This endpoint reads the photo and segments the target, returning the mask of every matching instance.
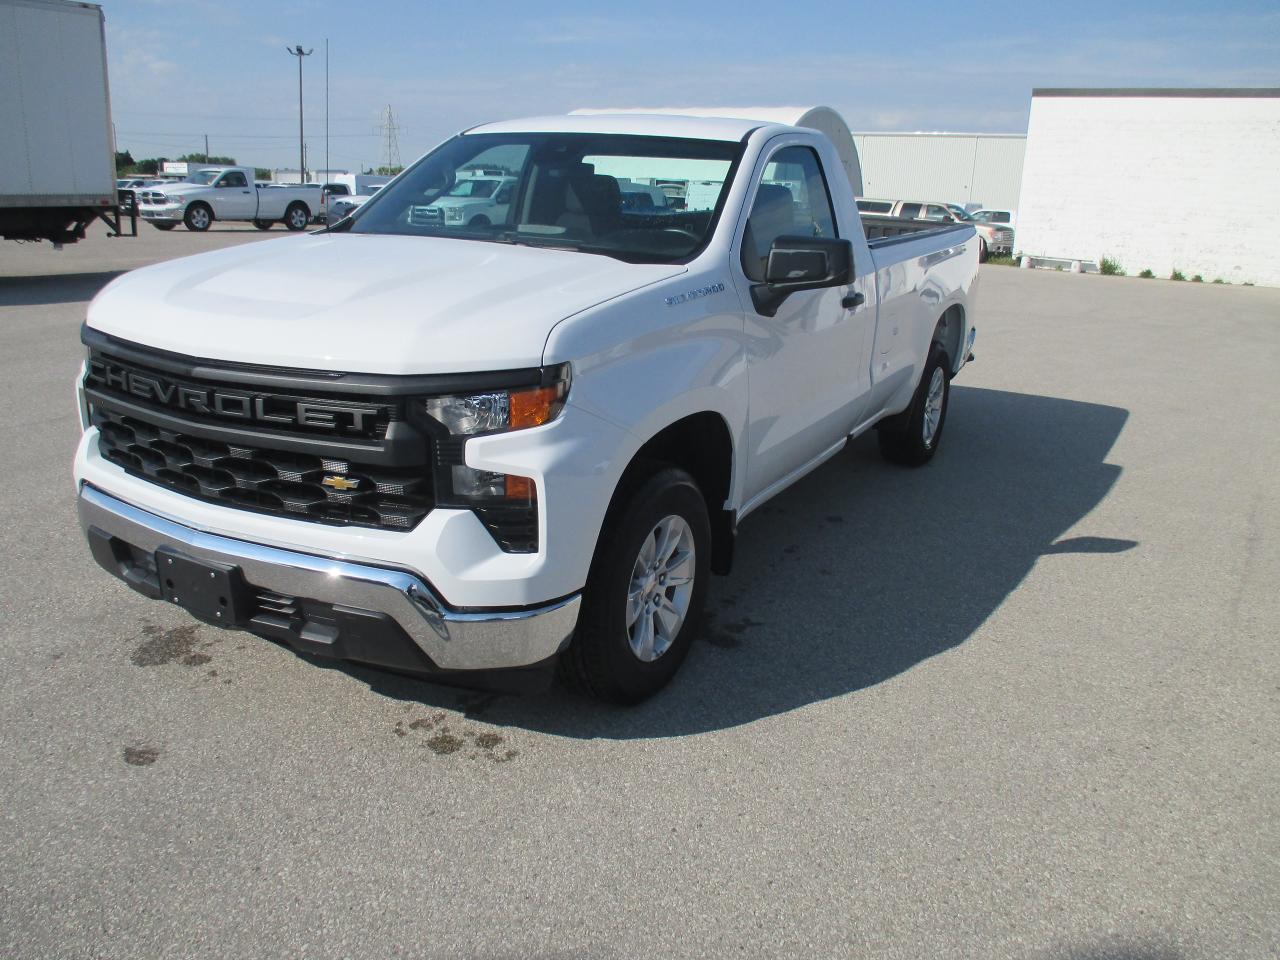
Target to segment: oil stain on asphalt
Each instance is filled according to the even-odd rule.
[[[141,640],[129,658],[136,667],[151,667],[178,664],[188,667],[201,667],[210,663],[214,658],[207,652],[217,641],[202,639],[200,624],[187,624],[166,629],[151,623],[145,623],[141,631]],[[218,677],[216,671],[211,670],[205,675],[211,679]]]
[[[704,614],[703,628],[700,634],[701,638],[714,646],[722,648],[736,648],[743,643],[742,635],[751,628],[762,626],[763,622],[757,621],[745,616],[735,620],[720,623],[715,613],[707,610]]]
[[[494,763],[506,763],[519,755],[518,750],[500,749],[506,738],[495,732],[464,729],[455,732],[448,725],[448,715],[440,710],[428,717],[421,717],[408,722],[398,721],[392,732],[399,738],[407,739],[411,738],[437,756],[460,754],[472,760],[488,760]]]
[[[135,766],[148,766],[156,762],[161,753],[156,747],[144,746],[126,746],[123,750],[124,763]]]

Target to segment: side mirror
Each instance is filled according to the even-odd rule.
[[[774,240],[768,257],[764,282],[751,286],[751,295],[757,312],[765,316],[775,316],[778,308],[792,292],[851,284],[855,276],[852,244],[848,240],[793,236],[781,236]]]

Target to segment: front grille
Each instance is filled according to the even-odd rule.
[[[443,221],[443,212],[440,208],[431,206],[414,206],[410,208],[409,219],[410,223],[414,225],[425,225],[438,224]]]
[[[217,441],[165,429],[137,417],[125,415],[94,406],[91,421],[99,430],[99,448],[102,456],[132,474],[201,500],[256,512],[325,523],[402,530],[413,529],[434,506],[427,467],[373,467],[346,460]]]

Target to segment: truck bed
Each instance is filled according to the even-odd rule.
[[[972,227],[960,224],[937,224],[931,221],[862,214],[861,219],[869,246],[873,249],[879,249],[910,240],[941,235],[959,230],[972,232]]]

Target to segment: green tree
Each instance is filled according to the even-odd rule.
[[[255,168],[255,180],[272,180],[273,176],[273,171],[269,168]]]
[[[394,176],[399,174],[404,168],[403,166],[378,166],[374,172],[379,175]]]
[[[231,165],[236,165],[237,161],[234,157],[210,155],[199,153],[192,153],[181,156],[177,158],[179,162],[186,162]]]
[[[168,158],[161,157],[140,160],[135,165],[134,172],[141,175],[147,175],[152,176],[156,175],[159,171],[161,164],[167,162]]]
[[[134,167],[135,162],[128,150],[124,151],[115,151],[115,166],[118,173],[130,170]]]

